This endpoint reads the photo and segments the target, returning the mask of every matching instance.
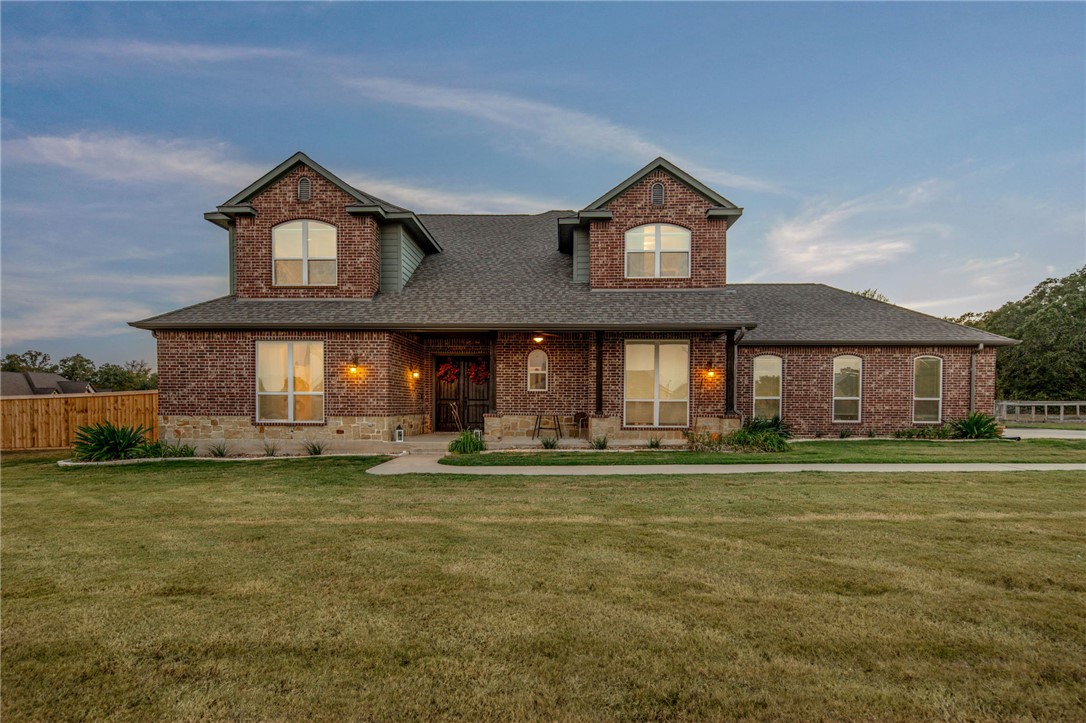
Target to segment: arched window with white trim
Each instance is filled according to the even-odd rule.
[[[337,230],[335,226],[315,220],[301,219],[280,224],[272,229],[273,263],[273,284],[279,286],[334,286],[337,282]]]
[[[921,356],[914,359],[913,410],[913,421],[917,423],[937,423],[941,421],[942,391],[942,375],[943,359],[933,356]]]
[[[527,371],[527,391],[547,391],[549,371],[548,366],[548,355],[541,349],[534,349],[528,354]]]
[[[833,422],[861,422],[862,370],[863,361],[860,357],[853,355],[844,355],[833,358]]]
[[[783,363],[782,358],[774,355],[763,355],[753,358],[753,416],[757,418],[769,419],[782,416],[782,377]]]
[[[690,256],[691,234],[688,229],[671,224],[660,223],[638,226],[625,232],[625,278],[688,278],[690,274]]]

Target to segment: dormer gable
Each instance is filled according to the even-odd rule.
[[[415,213],[354,188],[299,151],[215,209],[204,218],[230,231],[231,293],[241,298],[372,298],[380,289],[397,290],[382,283],[387,273],[387,237],[403,239],[402,246],[420,257],[443,250]],[[397,262],[397,274],[408,274],[415,269]]]
[[[559,250],[574,256],[574,281],[588,281],[594,289],[683,288],[711,288],[725,286],[726,230],[743,214],[744,210],[662,157],[654,160],[572,216],[559,219]]]

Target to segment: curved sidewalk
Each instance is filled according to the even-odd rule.
[[[894,464],[725,464],[602,465],[508,466],[456,466],[439,464],[436,456],[407,454],[367,470],[368,474],[385,475],[414,474],[583,476],[634,475],[729,474],[815,472],[991,472],[1014,471],[1086,471],[1086,463],[916,463]]]

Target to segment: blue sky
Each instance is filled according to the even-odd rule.
[[[728,281],[818,281],[850,290],[878,287],[896,303],[940,316],[987,309],[1022,296],[1046,276],[1063,276],[1086,263],[1086,5],[1081,3],[407,4],[2,3],[2,353],[39,349],[57,358],[81,351],[99,363],[154,358],[153,339],[125,323],[227,293],[226,234],[201,216],[299,149],[363,189],[419,212],[530,212],[584,206],[659,154],[665,156],[747,210],[729,237]]]

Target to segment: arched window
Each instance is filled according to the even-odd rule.
[[[281,224],[272,229],[273,259],[273,284],[280,286],[334,286],[337,282],[337,231],[334,226],[314,220],[299,220]]]
[[[655,206],[663,206],[665,203],[665,193],[663,183],[656,183],[651,186],[650,196],[651,204]]]
[[[548,387],[548,356],[542,349],[534,349],[528,354],[527,373],[527,387],[528,391],[547,391]]]
[[[303,201],[308,201],[311,197],[311,182],[309,178],[303,177],[298,182],[297,192],[298,200]]]
[[[862,361],[858,356],[849,355],[835,357],[833,361],[833,422],[857,422],[861,421]]]
[[[690,249],[691,235],[688,229],[670,224],[649,224],[630,229],[625,234],[626,278],[674,277],[682,278],[690,276]]]
[[[942,359],[934,356],[922,356],[914,359],[913,420],[919,423],[937,423],[941,421],[942,385]]]
[[[764,355],[753,358],[753,405],[754,417],[758,418],[769,419],[782,416],[782,369],[783,365],[781,357],[770,355]]]

